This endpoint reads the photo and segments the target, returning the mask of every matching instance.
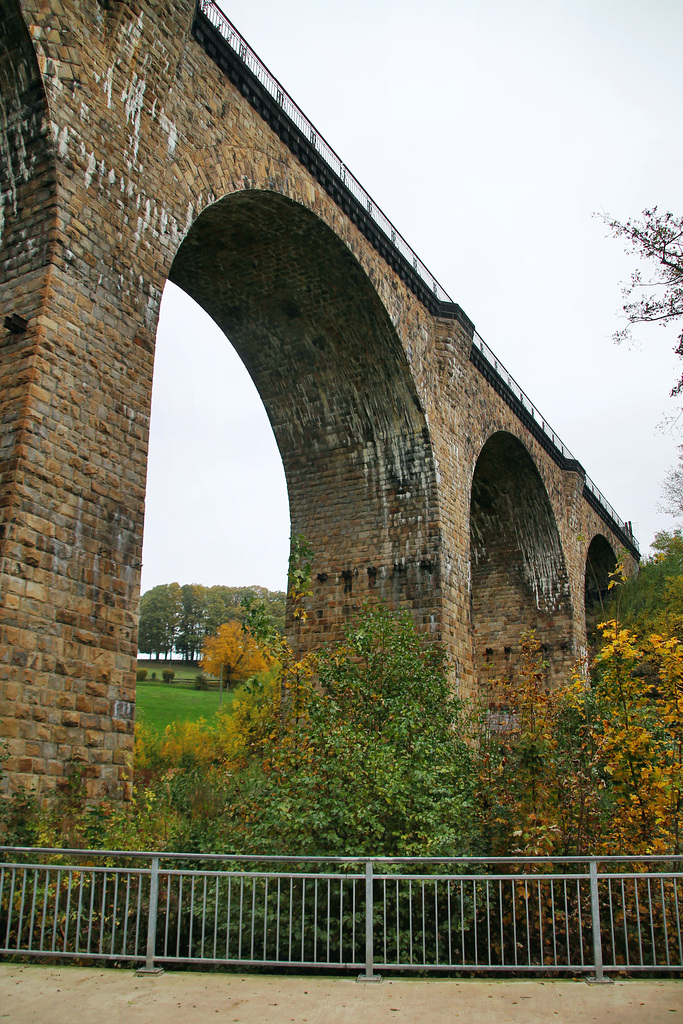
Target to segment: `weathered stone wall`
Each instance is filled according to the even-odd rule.
[[[191,36],[192,1],[100,5],[93,0],[3,0],[0,84],[2,91],[0,284],[3,316],[14,311],[29,321],[25,334],[3,333],[0,351],[1,408],[0,523],[2,542],[0,626],[0,733],[9,745],[12,784],[54,788],[72,761],[84,761],[89,796],[119,798],[129,791],[141,550],[154,345],[161,292],[169,276],[207,308],[235,344],[262,394],[281,451],[289,489],[293,533],[304,533],[315,548],[314,591],[304,644],[338,637],[345,623],[367,597],[410,609],[422,629],[448,646],[455,685],[465,692],[475,685],[475,650],[512,646],[515,627],[538,626],[555,669],[582,653],[586,550],[596,533],[618,544],[582,496],[582,480],[557,465],[470,361],[470,336],[463,320],[435,319],[346,214],[237,91]],[[501,431],[511,436],[528,485],[528,502],[514,520],[515,544],[481,524],[491,479],[482,450]],[[472,480],[476,565],[492,564],[488,577],[469,571]],[[509,598],[508,619],[499,625],[491,611],[499,587]],[[514,474],[495,502],[512,502]]]

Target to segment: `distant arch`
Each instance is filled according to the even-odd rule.
[[[556,522],[544,484],[532,458],[523,444],[509,432],[499,431],[488,438],[481,451],[473,473],[470,506],[471,623],[474,637],[475,669],[480,682],[508,674],[518,666],[520,633],[533,628],[542,643],[550,680],[559,679],[573,659],[572,640],[572,612],[567,568]]]
[[[585,570],[585,584],[584,589],[586,620],[589,633],[596,617],[603,611],[609,588],[610,574],[614,572],[617,562],[616,554],[607,539],[602,534],[598,534],[592,539],[587,552]]]

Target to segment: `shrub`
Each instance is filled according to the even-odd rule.
[[[136,681],[145,681],[148,674],[148,670],[144,668],[138,668],[136,674]]]
[[[155,681],[157,677],[155,672],[154,670],[151,674],[151,677],[150,677],[152,681]]]
[[[173,681],[175,674],[173,670],[164,668],[162,671],[162,677],[165,682],[169,684]]]
[[[195,677],[195,689],[204,691],[208,690],[208,683],[207,679],[204,674],[200,672]]]

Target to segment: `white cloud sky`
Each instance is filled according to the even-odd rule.
[[[634,521],[644,553],[657,530],[673,523],[656,511],[661,479],[676,459],[678,435],[658,431],[658,424],[678,407],[667,394],[683,367],[672,353],[675,329],[640,328],[638,350],[613,345],[622,282],[628,279],[634,262],[591,214],[602,209],[624,220],[653,205],[680,213],[683,176],[683,79],[680,56],[683,5],[673,0],[514,0],[427,0],[418,5],[400,0],[349,0],[343,5],[323,5],[305,0],[223,0],[225,12],[479,330],[623,518]],[[166,581],[284,586],[289,532],[286,486],[277,449],[260,398],[226,339],[178,290],[167,286],[158,330],[143,563],[143,590]]]

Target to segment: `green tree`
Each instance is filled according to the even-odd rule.
[[[199,656],[203,639],[206,634],[207,606],[207,588],[198,584],[184,584],[181,589],[181,606],[179,626],[176,644],[176,648],[185,661],[194,662]]]
[[[622,311],[628,325],[614,333],[615,341],[631,340],[633,326],[640,323],[659,323],[665,325],[679,320],[683,315],[683,218],[669,212],[661,213],[654,207],[643,211],[641,217],[622,222],[608,215],[600,215],[614,236],[623,239],[626,249],[647,264],[647,275],[639,268],[633,271],[630,281],[623,289],[624,301]],[[683,330],[680,332],[675,349],[677,355],[683,358]],[[683,374],[673,389],[672,394],[679,394],[683,389]]]
[[[176,583],[158,585],[147,592],[141,597],[138,642],[138,647],[141,652],[156,656],[157,661],[162,654],[166,657],[173,651],[179,625],[182,605],[181,598],[181,587]]]
[[[233,621],[243,622],[246,615],[245,604],[254,601],[261,601],[280,629],[284,631],[284,617],[285,593],[280,591],[271,591],[261,586],[243,587],[215,586],[207,589],[207,606],[204,636],[216,635],[219,628],[224,622]]]
[[[299,663],[296,674],[290,665],[284,723],[279,681],[251,684],[234,699],[232,733],[226,738],[227,768],[239,782],[238,805],[244,843],[258,851],[332,854],[446,855],[466,852],[471,841],[470,751],[462,737],[461,706],[447,683],[444,653],[418,636],[410,618],[378,608],[364,610],[342,646]]]
[[[285,593],[280,591],[270,591],[264,587],[238,587],[216,586],[208,588],[200,584],[186,584],[181,587],[176,583],[160,585],[146,592],[141,598],[138,649],[144,653],[167,656],[174,649],[187,661],[195,661],[200,655],[204,638],[217,634],[221,625],[230,621],[244,622],[247,613],[244,604],[255,601],[260,602],[279,630],[284,631]]]
[[[618,619],[620,623],[642,637],[654,631],[665,636],[675,636],[683,641],[683,532],[679,528],[672,532],[662,531],[657,533],[652,544],[653,554],[641,562],[639,572],[627,580],[615,591],[611,591],[612,596],[605,606],[603,619]]]

